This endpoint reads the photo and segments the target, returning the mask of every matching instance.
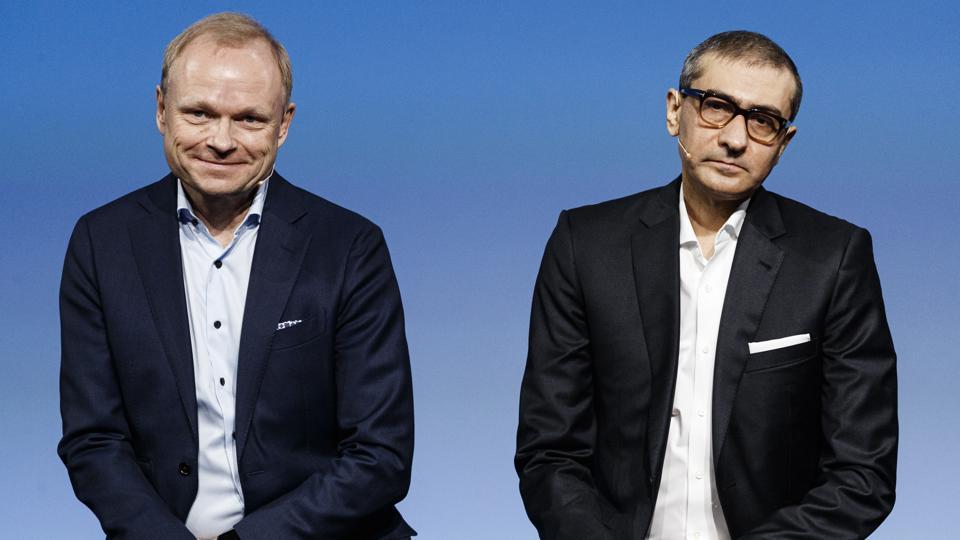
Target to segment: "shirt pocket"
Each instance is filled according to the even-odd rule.
[[[325,313],[322,309],[316,313],[308,316],[290,318],[286,318],[277,325],[283,324],[286,327],[276,329],[271,344],[271,350],[280,350],[287,349],[299,346],[309,342],[323,335],[325,326]],[[301,321],[291,325],[289,324],[293,321]]]
[[[790,367],[807,361],[817,356],[817,338],[811,338],[810,341],[767,351],[749,354],[744,369],[745,373]]]

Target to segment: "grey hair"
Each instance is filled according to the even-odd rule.
[[[795,81],[795,90],[790,103],[790,122],[795,119],[799,111],[803,91],[801,79],[796,66],[791,58],[782,48],[769,38],[759,33],[742,30],[736,30],[715,34],[698,45],[689,53],[684,61],[679,80],[680,87],[690,87],[693,81],[702,75],[701,58],[707,54],[715,54],[719,59],[744,61],[751,65],[758,65],[789,70]]]

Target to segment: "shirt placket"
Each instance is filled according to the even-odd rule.
[[[236,488],[234,492],[242,504],[242,491],[238,482],[237,466],[233,449],[235,442],[233,429],[235,410],[235,388],[234,373],[229,366],[235,362],[235,348],[231,345],[236,342],[235,335],[239,334],[241,321],[229,320],[230,308],[231,272],[229,256],[237,242],[244,226],[241,226],[228,246],[224,249],[211,237],[206,240],[213,242],[208,253],[207,266],[205,324],[207,336],[207,354],[210,377],[209,381],[216,399],[223,434],[222,443],[228,468]],[[209,253],[220,254],[210,258]]]
[[[682,489],[677,501],[685,501],[689,500],[691,486],[687,480],[691,465],[691,447],[697,434],[691,429],[694,427],[693,410],[694,381],[696,366],[697,343],[686,342],[680,351],[673,412],[674,424],[670,429],[676,429],[678,450],[669,470],[675,471],[671,478],[664,479],[677,488],[667,486],[671,489]],[[692,244],[685,255],[693,270],[681,284],[689,298],[688,307],[695,312],[681,315],[686,319],[696,319],[697,290],[702,270],[702,263],[698,247]],[[685,532],[689,513],[688,505],[676,505],[676,527]]]
[[[702,313],[705,326],[710,331],[700,333],[708,352],[703,358],[702,377],[704,384],[698,395],[700,400],[698,416],[702,419],[703,426],[701,452],[698,458],[698,466],[703,477],[696,502],[698,510],[697,514],[702,521],[701,530],[707,529],[707,520],[712,517],[714,500],[712,485],[716,481],[713,477],[712,418],[712,398],[719,326],[722,312],[730,255],[728,251],[733,242],[726,225],[716,234],[714,254],[711,260],[712,264],[705,269],[702,286],[706,301]]]
[[[686,528],[685,537],[699,539],[705,529],[705,524],[698,510],[705,483],[705,472],[702,467],[704,447],[703,441],[708,427],[706,423],[705,405],[703,401],[704,385],[708,384],[706,370],[707,358],[710,352],[709,341],[705,335],[704,329],[709,327],[705,319],[708,312],[709,276],[710,262],[703,257],[701,250],[696,250],[697,277],[695,301],[696,321],[691,397],[688,403],[689,443],[688,447]]]

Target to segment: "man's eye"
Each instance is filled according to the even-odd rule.
[[[718,111],[726,111],[732,108],[726,103],[720,100],[714,99],[705,101],[705,106],[713,110]]]
[[[774,123],[773,119],[765,115],[760,114],[756,114],[752,116],[751,121],[755,124],[759,126],[766,127],[773,127]]]
[[[191,117],[195,118],[196,119],[203,119],[207,118],[207,114],[203,111],[195,110],[197,111],[191,111],[190,113]]]
[[[262,123],[262,119],[259,118],[254,116],[246,116],[243,118],[243,122],[249,124],[258,124]]]

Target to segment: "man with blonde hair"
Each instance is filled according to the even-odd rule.
[[[365,218],[291,185],[273,169],[294,115],[291,64],[284,47],[258,23],[245,15],[222,13],[194,23],[167,46],[157,96],[156,118],[171,175],[81,217],[68,244],[61,287],[61,409],[64,433],[58,448],[78,498],[94,511],[109,539],[286,538],[402,539],[415,534],[395,508],[409,487],[413,445],[413,413],[410,369],[399,292],[382,232]]]

